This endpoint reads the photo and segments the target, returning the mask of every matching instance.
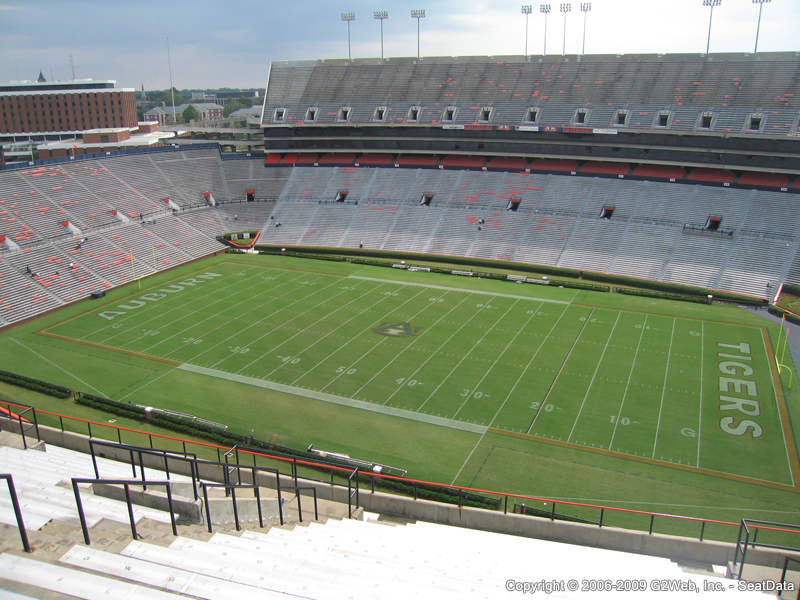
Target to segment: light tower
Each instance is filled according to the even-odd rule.
[[[384,56],[383,31],[383,20],[388,18],[388,10],[375,10],[373,14],[375,20],[379,20],[380,24],[381,53],[381,59],[383,62]]]
[[[547,17],[551,10],[551,4],[541,4],[539,8],[540,8],[540,13],[544,14],[544,44],[543,55],[546,55],[547,28]]]
[[[411,18],[417,19],[417,51],[418,61],[420,58],[420,20],[426,17],[426,13],[425,9],[411,9],[410,14]]]
[[[591,2],[581,2],[580,9],[584,14],[582,50],[581,54],[585,54],[586,23],[588,12],[592,11],[591,10]]]
[[[758,41],[759,37],[760,26],[762,10],[764,4],[769,2],[772,0],[753,0],[753,3],[759,5],[759,9],[757,29],[755,43],[754,51],[754,55],[757,54]]]
[[[565,55],[566,30],[566,23],[567,13],[571,12],[571,3],[560,3],[560,12],[564,14],[563,29],[563,37],[562,52],[562,56]]]
[[[710,38],[712,21],[713,15],[713,11],[715,7],[721,5],[721,0],[703,0],[703,6],[707,6],[710,7],[710,13],[708,31],[708,37],[707,42],[706,55],[708,55],[710,46]]]
[[[347,23],[348,50],[348,58],[351,62],[352,59],[351,54],[350,31],[350,22],[355,20],[355,13],[352,11],[341,12],[341,20]]]
[[[532,5],[528,4],[521,6],[521,13],[525,15],[525,42],[524,46],[525,50],[524,54],[527,59],[528,54],[527,50],[528,40],[528,20],[529,16],[532,12]]]

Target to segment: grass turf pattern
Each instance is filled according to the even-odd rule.
[[[795,486],[786,439],[762,328],[677,314],[667,315],[592,305],[593,295],[582,293],[579,303],[571,291],[482,281],[479,287],[452,277],[371,270],[372,277],[361,277],[346,268],[325,273],[291,269],[295,265],[312,263],[287,260],[282,265],[221,260],[173,282],[154,286],[46,328],[46,333],[88,344],[254,378],[420,414],[485,426],[495,435],[525,437],[608,453],[787,486]],[[192,411],[202,416],[207,411],[200,405]],[[464,471],[469,454],[453,481]]]

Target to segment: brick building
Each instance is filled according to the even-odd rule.
[[[0,134],[49,134],[72,133],[91,129],[129,127],[134,128],[138,125],[134,89],[115,88],[116,81],[77,80],[66,82],[17,82],[0,85]]]

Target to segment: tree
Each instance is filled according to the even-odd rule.
[[[193,105],[189,105],[183,112],[182,115],[184,122],[189,122],[195,120],[199,117],[199,112],[195,109]]]

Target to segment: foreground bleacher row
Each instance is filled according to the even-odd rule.
[[[497,173],[419,169],[294,168],[271,218],[265,225],[261,239],[264,243],[366,248],[420,252],[533,263],[667,281],[766,297],[785,279],[794,281],[800,274],[792,262],[797,252],[800,223],[793,216],[793,197],[780,193],[664,183],[526,173]],[[709,216],[722,217],[722,228],[732,232],[732,236],[684,230],[684,224],[703,228]],[[603,207],[615,209],[610,219],[600,218]],[[518,211],[507,210],[511,202],[519,200]],[[428,207],[420,204],[424,197],[431,197]],[[346,191],[345,202],[334,200]]]
[[[720,577],[724,567],[691,574],[669,559],[420,522],[404,523],[371,520],[378,516],[365,514],[369,521],[332,518],[299,526],[293,518],[291,525],[239,532],[218,523],[212,536],[201,525],[180,524],[177,538],[170,532],[168,512],[134,505],[132,514],[139,539],[131,540],[126,503],[95,495],[89,485],[81,484],[81,496],[92,543],[87,546],[81,539],[75,500],[69,485],[71,477],[94,477],[90,456],[48,444],[44,451],[0,447],[3,470],[13,476],[32,550],[29,555],[20,550],[15,516],[6,497],[0,500],[0,598],[50,598],[57,593],[79,598],[207,598],[211,599],[276,598],[338,599],[429,597],[444,598],[500,598],[513,591],[533,593],[532,585],[540,585],[539,593],[554,593],[561,598],[578,598],[588,592],[568,586],[569,580],[628,580],[636,584],[636,597],[691,597],[711,584],[724,585],[728,594],[743,598],[758,596],[733,589],[733,582]],[[98,457],[98,471],[104,479],[131,479],[130,466]],[[185,486],[192,484],[187,478],[148,468],[148,480],[168,480]],[[668,594],[652,589],[652,582],[679,581],[683,587]]]

